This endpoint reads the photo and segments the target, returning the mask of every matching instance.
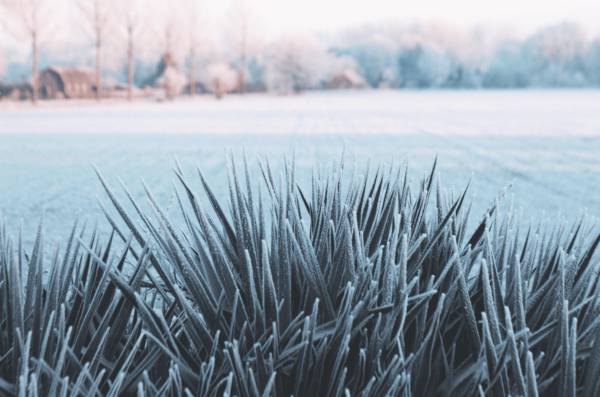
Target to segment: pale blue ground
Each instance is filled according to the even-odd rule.
[[[370,155],[376,163],[381,158],[389,165],[393,154],[396,158],[395,167],[410,154],[410,174],[415,182],[430,170],[437,151],[443,187],[463,189],[473,171],[474,178],[468,198],[476,195],[471,225],[478,221],[489,202],[503,186],[514,180],[515,207],[524,207],[523,218],[539,220],[543,209],[553,220],[559,210],[571,221],[585,207],[592,216],[600,217],[600,93],[596,91],[566,92],[529,92],[435,92],[311,94],[288,98],[275,97],[233,98],[220,102],[205,99],[171,104],[145,104],[121,107],[109,106],[52,110],[22,110],[0,113],[0,210],[9,223],[10,233],[17,235],[19,220],[24,219],[26,245],[31,245],[43,206],[46,206],[46,243],[52,245],[60,237],[66,239],[78,211],[95,218],[100,212],[95,197],[97,193],[107,205],[109,201],[91,166],[95,162],[125,203],[116,178],[121,177],[150,214],[139,178],[143,177],[163,207],[168,207],[172,197],[173,155],[177,155],[185,171],[199,193],[201,189],[194,166],[199,163],[219,197],[226,203],[227,186],[223,146],[232,147],[241,165],[242,144],[246,145],[254,181],[261,176],[254,156],[268,154],[275,169],[281,170],[283,151],[291,153],[296,143],[299,184],[310,189],[311,165],[340,156],[345,143],[348,165],[358,158],[359,173],[364,173],[366,161]],[[101,217],[102,230],[109,230],[108,223]],[[174,222],[180,220],[176,212],[172,214]],[[144,129],[154,134],[140,134]]]

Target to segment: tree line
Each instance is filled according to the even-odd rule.
[[[248,0],[234,0],[222,21],[214,19],[203,0],[0,0],[0,23],[9,40],[0,40],[0,77],[7,72],[9,63],[15,64],[7,42],[29,47],[29,59],[20,62],[21,70],[27,67],[34,102],[38,99],[38,76],[41,53],[47,63],[78,65],[85,64],[95,67],[95,86],[102,87],[115,80],[126,87],[128,99],[133,99],[135,89],[146,85],[166,87],[168,96],[178,95],[185,86],[192,97],[200,89],[214,92],[220,97],[226,92],[269,91],[288,93],[321,88],[514,88],[539,87],[591,87],[600,85],[600,38],[591,38],[579,24],[566,22],[544,28],[527,37],[519,37],[506,30],[477,28],[467,29],[436,23],[389,22],[359,26],[331,34],[294,33],[268,39],[259,15]],[[65,47],[82,48],[79,53],[65,58]],[[102,97],[102,88],[95,92],[99,101]]]

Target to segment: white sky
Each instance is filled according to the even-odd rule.
[[[522,34],[529,34],[541,27],[567,20],[580,23],[593,36],[600,34],[600,0],[506,0],[500,1],[462,0],[295,0],[250,0],[265,24],[265,28],[274,36],[290,31],[308,30],[329,32],[348,26],[391,19],[410,20],[414,19],[442,21],[460,26],[489,25],[496,27],[512,27]],[[206,0],[215,12],[219,13],[226,9],[230,2],[221,0]]]

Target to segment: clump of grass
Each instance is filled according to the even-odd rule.
[[[199,185],[186,177],[177,162],[175,199],[186,223],[178,230],[144,183],[153,213],[151,219],[124,188],[137,213],[129,215],[98,170],[99,177],[120,220],[114,219],[103,204],[99,203],[113,229],[107,242],[102,241],[96,222],[89,241],[82,241],[84,227],[77,221],[63,251],[59,242],[50,258],[44,248],[43,217],[32,252],[26,256],[21,243],[8,236],[5,219],[0,228],[0,294],[1,300],[0,395],[29,396],[377,396],[539,396],[598,396],[600,368],[600,312],[599,259],[594,255],[600,239],[591,233],[596,222],[582,213],[570,227],[562,220],[522,228],[519,214],[511,205],[503,215],[499,207],[507,189],[500,191],[473,234],[467,235],[471,207],[465,201],[467,189],[458,194],[442,189],[434,168],[416,187],[409,184],[406,162],[396,169],[382,165],[360,177],[355,163],[348,188],[343,187],[345,160],[331,162],[326,175],[313,170],[312,191],[297,185],[294,157],[285,159],[285,169],[276,180],[268,161],[260,163],[263,179],[255,186],[244,155],[242,178],[231,153],[226,157],[229,175],[228,208],[217,200],[199,168]],[[199,186],[205,193],[215,215],[209,216],[195,190]],[[50,263],[48,275],[43,271],[45,263]]]

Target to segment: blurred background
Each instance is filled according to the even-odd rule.
[[[244,144],[257,190],[260,171],[255,157],[268,155],[277,173],[283,165],[283,153],[297,152],[298,180],[308,191],[313,164],[326,170],[333,157],[340,157],[345,146],[348,165],[357,161],[358,174],[365,174],[368,159],[397,167],[407,158],[414,184],[430,171],[437,154],[443,187],[460,191],[474,175],[469,198],[476,194],[471,220],[475,225],[500,189],[514,180],[514,206],[523,207],[523,223],[543,216],[575,218],[580,210],[600,216],[600,2],[587,0],[508,0],[501,2],[423,0],[418,2],[315,0],[294,1],[261,0],[0,0],[0,212],[16,230],[23,218],[26,244],[32,243],[44,206],[46,210],[46,236],[51,245],[60,237],[66,238],[79,209],[93,219],[100,211],[95,195],[108,204],[106,195],[93,169],[94,162],[124,202],[128,202],[119,185],[118,176],[147,211],[142,176],[165,209],[174,207],[173,156],[177,157],[200,193],[196,164],[203,169],[219,199],[226,203],[228,194],[224,148],[233,148],[240,164]],[[107,233],[111,227],[99,217]]]
[[[180,95],[211,92],[220,97],[227,92],[273,92],[285,94],[314,89],[367,88],[453,88],[598,87],[600,81],[600,3],[589,0],[480,2],[471,0],[447,2],[436,0],[416,2],[316,0],[301,1],[247,0],[220,1],[208,0],[0,0],[0,99],[106,97],[149,96],[170,98]]]

